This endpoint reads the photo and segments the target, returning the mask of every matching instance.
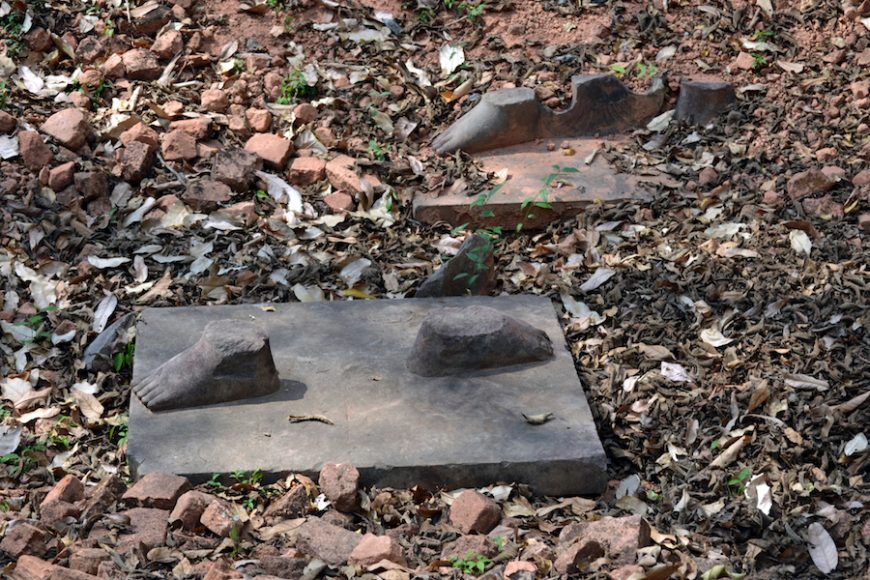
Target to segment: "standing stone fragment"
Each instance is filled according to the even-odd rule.
[[[323,492],[338,511],[345,512],[353,511],[359,504],[359,498],[357,492],[359,484],[359,472],[354,466],[344,463],[340,464],[328,463],[322,468],[318,482]]]
[[[49,117],[41,127],[41,130],[55,139],[62,144],[70,149],[75,150],[79,149],[85,142],[90,132],[90,128],[85,113],[76,108],[69,108],[64,110],[60,111]]]
[[[444,376],[512,365],[549,360],[553,355],[552,343],[546,333],[524,322],[505,315],[492,308],[477,305],[464,308],[447,308],[429,315],[424,319],[407,363],[409,370],[421,376]]]
[[[497,525],[501,518],[501,510],[496,502],[475,490],[466,490],[456,498],[450,508],[450,522],[463,533],[477,532],[484,534],[488,533]]]
[[[415,296],[419,298],[430,297],[474,295],[484,295],[491,291],[495,283],[494,259],[493,252],[494,247],[492,241],[486,238],[475,234],[464,241],[457,254],[422,283]]]
[[[40,135],[34,131],[20,131],[18,134],[20,155],[26,167],[32,171],[37,171],[50,164],[54,156],[47,144],[42,139]]]
[[[692,124],[705,125],[709,123],[727,108],[736,101],[733,84],[725,82],[683,80],[681,84],[675,114],[675,118]]]

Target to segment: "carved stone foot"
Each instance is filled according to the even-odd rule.
[[[705,125],[709,123],[729,106],[736,101],[733,84],[725,82],[690,81],[681,81],[675,114],[675,118],[692,124]]]
[[[612,134],[630,130],[642,125],[658,113],[663,103],[665,89],[662,77],[655,79],[650,90],[644,94],[637,94],[630,91],[616,78],[611,75],[578,76],[572,78],[573,96],[571,106],[563,112],[556,112],[536,100],[533,90],[526,88],[505,89],[485,94],[479,104],[434,139],[433,146],[439,154],[451,153],[459,149],[472,153],[528,142],[538,138],[559,137],[575,137]]]
[[[538,121],[541,111],[546,108],[537,101],[533,90],[526,88],[512,88],[485,94],[475,107],[434,139],[433,146],[439,154],[451,153],[459,149],[471,153],[522,143],[536,138],[539,133]]]
[[[503,314],[495,309],[477,305],[464,308],[446,308],[428,315],[423,321],[407,364],[409,370],[418,375],[430,377],[454,375],[474,371],[547,360],[553,356],[553,346],[546,333],[526,323]]]
[[[222,320],[209,323],[197,343],[170,359],[141,381],[133,385],[133,391],[146,407],[153,411],[158,411],[207,405],[265,395],[277,391],[280,387],[280,380],[272,357],[268,336],[260,327],[250,322],[231,320]]]

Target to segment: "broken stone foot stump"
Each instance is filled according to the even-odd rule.
[[[572,78],[572,101],[568,109],[559,113],[537,101],[533,90],[528,88],[511,88],[485,94],[476,106],[433,140],[433,146],[439,154],[448,154],[458,150],[474,153],[520,144],[540,138],[565,138],[622,133],[642,126],[660,111],[665,91],[663,80],[656,77],[650,90],[644,94],[632,93],[613,75],[577,75]]]
[[[701,81],[685,80],[680,83],[680,90],[674,115],[677,120],[685,121],[691,124],[702,125],[707,125],[723,112],[736,101],[734,86],[730,83],[719,81]]]
[[[216,404],[154,412],[135,397],[131,397],[128,456],[136,477],[153,472],[174,472],[196,482],[206,481],[215,473],[262,470],[269,482],[295,472],[315,477],[326,463],[347,463],[358,468],[362,486],[407,487],[419,484],[444,488],[475,487],[500,481],[526,483],[539,493],[550,495],[597,494],[606,486],[606,458],[553,306],[547,297],[509,296],[389,300],[269,305],[271,312],[258,305],[145,309],[138,327],[134,382],[149,375],[174,356],[196,344],[209,322],[227,320],[255,324],[268,336],[280,386],[274,393]],[[487,307],[540,331],[552,344],[552,358],[538,362],[486,369],[455,376],[422,377],[405,367],[424,319],[450,308]],[[554,413],[554,419],[542,425],[528,424],[522,415]]]

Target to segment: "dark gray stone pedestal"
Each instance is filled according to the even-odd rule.
[[[549,495],[598,494],[606,486],[605,455],[551,302],[539,296],[473,297],[292,304],[146,309],[138,325],[134,378],[138,379],[195,342],[208,322],[222,319],[253,320],[267,329],[282,388],[271,395],[205,407],[151,413],[133,396],[130,411],[128,456],[136,477],[155,471],[172,472],[202,482],[215,473],[261,469],[271,481],[292,472],[314,475],[328,462],[349,462],[358,468],[365,485],[404,487],[420,484],[449,488],[478,486],[498,482],[527,483],[538,493]],[[472,304],[487,305],[545,331],[554,344],[555,357],[548,361],[454,377],[420,377],[407,370],[406,363],[422,319],[435,309]],[[554,419],[540,426],[525,422],[523,415],[554,413]],[[334,424],[311,421],[291,423],[288,416],[322,416]]]

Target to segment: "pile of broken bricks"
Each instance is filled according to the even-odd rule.
[[[200,576],[210,580],[250,577],[295,579],[316,577],[327,567],[351,566],[359,572],[376,572],[387,578],[390,570],[405,574],[425,569],[431,573],[451,574],[453,561],[474,553],[498,565],[487,576],[529,580],[535,577],[535,562],[550,561],[558,574],[574,574],[607,552],[612,560],[614,577],[626,577],[644,569],[635,563],[638,551],[651,544],[650,527],[639,515],[573,523],[564,528],[554,546],[542,541],[525,542],[526,548],[516,543],[517,521],[506,515],[498,501],[475,490],[466,490],[451,498],[449,506],[433,499],[417,506],[436,512],[442,510],[450,512],[437,529],[430,521],[385,529],[372,520],[357,517],[363,501],[387,517],[406,508],[388,493],[372,492],[373,498],[360,491],[358,470],[347,464],[325,464],[316,483],[299,475],[287,481],[280,496],[268,500],[262,513],[249,516],[221,495],[194,489],[185,477],[153,472],[127,489],[117,477],[108,477],[93,487],[68,474],[46,493],[39,506],[39,525],[20,520],[9,525],[0,549],[18,561],[10,576],[15,580],[79,580],[130,577],[130,561],[173,563],[175,577]],[[192,561],[226,546],[259,540],[248,559],[232,565],[227,559]],[[77,532],[85,539],[68,548],[63,544],[64,533],[79,520],[85,523]],[[414,540],[417,534],[444,539],[440,552]],[[332,507],[321,516],[314,516],[315,504]]]

